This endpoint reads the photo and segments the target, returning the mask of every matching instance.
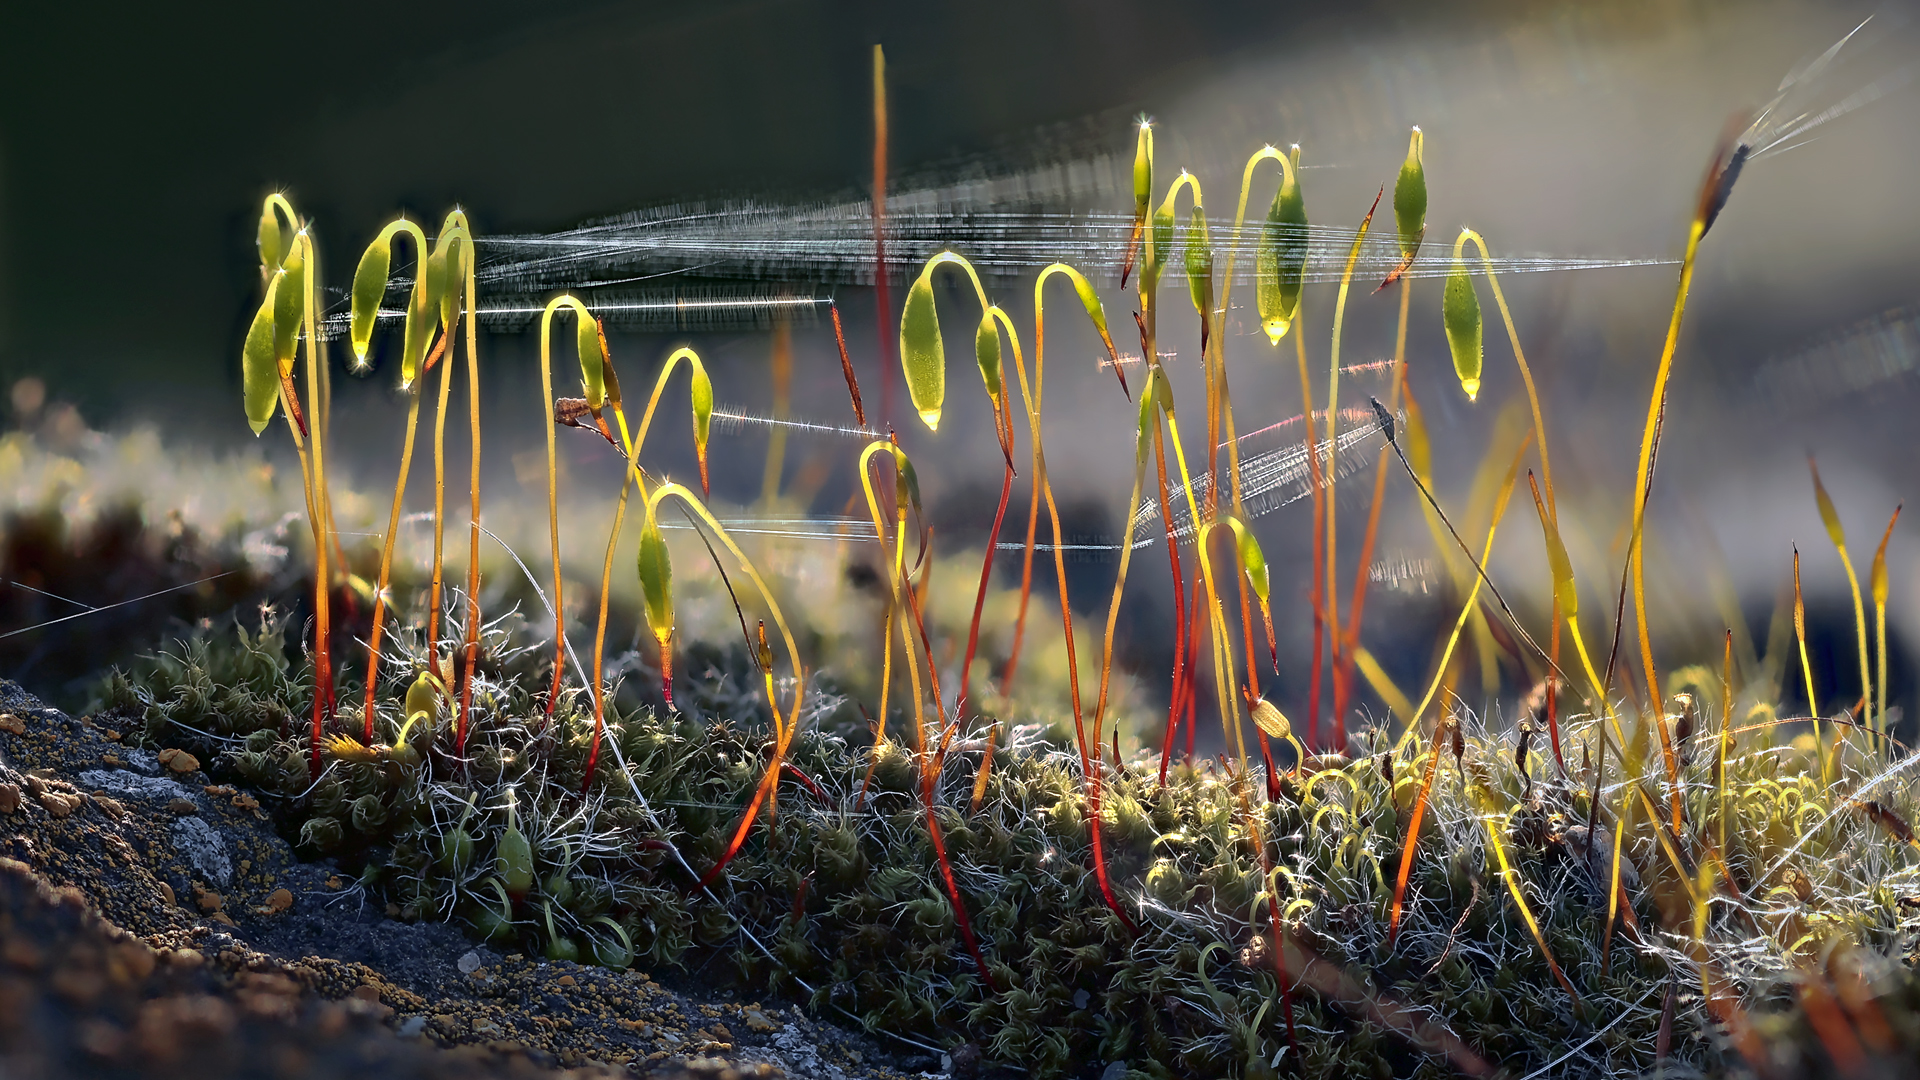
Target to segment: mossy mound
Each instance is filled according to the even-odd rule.
[[[777,797],[708,891],[693,885],[724,857],[772,753],[763,730],[648,711],[610,714],[600,771],[584,784],[593,724],[585,695],[564,696],[550,721],[539,698],[552,674],[513,621],[491,628],[476,677],[464,760],[444,714],[419,760],[330,760],[316,781],[309,770],[310,669],[286,656],[278,626],[201,636],[104,688],[107,706],[144,717],[147,742],[190,749],[218,775],[251,785],[305,850],[334,857],[413,918],[462,920],[475,935],[554,958],[674,966],[726,955],[743,983],[791,993],[868,1026],[951,1047],[972,1038],[995,1060],[1050,1078],[1120,1061],[1138,1076],[1439,1076],[1490,1069],[1592,1076],[1634,1076],[1657,1065],[1716,1073],[1741,1070],[1740,1041],[1799,1031],[1796,1064],[1829,1052],[1803,1032],[1814,955],[1830,962],[1820,982],[1900,1017],[1868,1055],[1913,1046],[1909,975],[1894,961],[1915,939],[1913,852],[1867,816],[1836,808],[1786,747],[1728,757],[1725,801],[1714,786],[1715,755],[1695,752],[1680,791],[1688,858],[1720,869],[1749,903],[1715,903],[1697,933],[1687,889],[1643,819],[1625,826],[1621,865],[1627,907],[1603,957],[1614,821],[1604,810],[1589,840],[1590,768],[1560,772],[1468,719],[1463,741],[1441,753],[1397,933],[1388,931],[1403,834],[1433,754],[1416,740],[1366,756],[1317,758],[1275,785],[1210,765],[1175,768],[1163,787],[1154,761],[1103,765],[1099,813],[1107,877],[1124,919],[1107,905],[1096,872],[1080,758],[1025,727],[959,736],[934,785],[933,803],[959,893],[988,966],[983,974],[966,948],[929,834],[916,754],[894,742],[863,746],[814,728],[796,737]],[[382,700],[398,699],[415,666],[402,633]],[[1583,719],[1562,726],[1564,744],[1579,747],[1593,726]],[[1664,810],[1669,789],[1646,776],[1633,779]],[[1724,852],[1714,846],[1723,806],[1734,816]],[[1700,956],[1716,985],[1712,1002],[1701,994]],[[1609,775],[1607,806],[1619,806],[1621,777]],[[514,853],[514,831],[528,840],[530,861]],[[815,715],[841,704],[815,692]],[[358,733],[355,706],[336,723]]]

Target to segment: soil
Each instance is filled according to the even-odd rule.
[[[521,1077],[802,1078],[806,1080],[897,1080],[939,1069],[961,1077],[978,1068],[966,1047],[949,1059],[891,1047],[808,1016],[798,1006],[734,1001],[700,985],[700,974],[668,977],[505,955],[477,945],[447,923],[403,923],[327,862],[301,862],[249,793],[212,782],[191,755],[129,748],[106,720],[71,717],[0,679],[0,1077],[393,1077]]]

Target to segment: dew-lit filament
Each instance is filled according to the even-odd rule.
[[[1252,519],[1271,513],[1307,496],[1311,491],[1311,469],[1306,446],[1289,445],[1244,457],[1239,464],[1240,498],[1247,518]],[[1379,422],[1368,414],[1365,420],[1355,419],[1355,426],[1339,433],[1331,443],[1320,439],[1314,448],[1335,481],[1369,465],[1369,441],[1381,432]],[[1171,519],[1175,538],[1184,541],[1192,536],[1195,526],[1184,493],[1173,495]],[[1136,534],[1153,535],[1161,512],[1157,498],[1144,501],[1133,521]],[[1203,473],[1193,477],[1194,501],[1204,503],[1212,491],[1211,475]]]

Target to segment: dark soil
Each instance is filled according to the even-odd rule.
[[[944,1065],[962,1075],[972,1062],[909,1056],[806,1016],[799,1009],[719,998],[695,976],[661,982],[643,973],[536,960],[480,948],[449,924],[403,922],[376,908],[357,882],[326,863],[301,862],[249,794],[210,781],[192,758],[128,748],[107,722],[68,716],[0,679],[0,1077],[531,1077],[535,1076],[770,1077],[891,1080]]]

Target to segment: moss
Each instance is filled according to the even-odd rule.
[[[915,761],[895,743],[866,747],[815,729],[799,735],[789,758],[822,792],[783,782],[771,828],[763,816],[724,875],[703,895],[687,891],[724,854],[771,753],[760,725],[613,709],[607,729],[627,768],[604,764],[589,792],[580,793],[591,720],[578,696],[563,698],[549,727],[533,689],[548,685],[543,658],[512,619],[490,629],[468,762],[451,760],[444,731],[420,765],[338,760],[311,781],[298,717],[313,682],[272,619],[255,628],[201,634],[102,687],[112,708],[142,719],[145,742],[191,749],[219,776],[251,785],[307,852],[332,856],[412,917],[461,921],[477,936],[533,954],[692,967],[721,954],[743,982],[782,990],[881,1030],[952,1042],[974,1037],[995,1058],[1044,1077],[1069,1075],[1091,1060],[1126,1061],[1138,1076],[1443,1075],[1453,1068],[1432,1037],[1409,1038],[1376,1003],[1397,1000],[1512,1071],[1542,1067],[1569,1051],[1596,1076],[1648,1070],[1666,987],[1698,984],[1685,937],[1659,932],[1662,857],[1644,827],[1628,835],[1635,915],[1649,934],[1635,945],[1617,930],[1610,962],[1599,955],[1606,891],[1585,848],[1585,776],[1519,778],[1496,736],[1469,727],[1468,750],[1512,812],[1502,833],[1547,944],[1581,995],[1570,999],[1518,918],[1487,845],[1487,831],[1449,768],[1435,785],[1399,937],[1389,949],[1385,926],[1405,820],[1403,795],[1367,757],[1291,781],[1280,801],[1242,813],[1238,782],[1209,767],[1177,769],[1165,789],[1142,762],[1111,772],[1101,813],[1114,885],[1142,932],[1131,936],[1098,895],[1077,756],[1049,743],[998,746],[980,812],[968,813],[980,752],[953,754],[935,786],[956,880],[998,989],[990,989],[963,948],[916,798]],[[1800,917],[1826,941],[1885,956],[1913,937],[1914,915],[1889,888],[1856,890],[1836,854],[1895,850],[1866,822],[1843,814],[1808,828],[1825,796],[1762,752],[1730,762],[1730,800],[1741,816],[1725,860],[1748,883],[1790,848],[1817,884]],[[1794,951],[1748,956],[1747,931],[1729,914],[1711,924],[1707,943],[1727,965],[1739,962],[1761,1031],[1804,1043]],[[1680,998],[1672,1063],[1718,1072],[1735,1065],[1697,994]],[[1271,904],[1281,908],[1293,981],[1308,954],[1349,981],[1346,990],[1318,975],[1292,984],[1290,1037],[1272,956]],[[501,877],[510,800],[533,859],[523,893]],[[1689,819],[1710,831],[1718,801],[1704,782],[1689,785]],[[1911,1039],[1911,976],[1886,1007],[1901,1038]],[[1410,751],[1392,769],[1401,789],[1425,764]],[[1578,719],[1562,727],[1572,744],[1592,731]]]

